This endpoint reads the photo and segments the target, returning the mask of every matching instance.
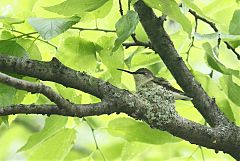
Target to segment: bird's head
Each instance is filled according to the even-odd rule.
[[[138,84],[142,84],[142,83],[150,81],[154,76],[152,72],[146,68],[141,68],[139,69],[134,72],[128,71],[129,70],[119,69],[118,70],[126,72],[132,74],[134,76],[135,82],[138,86]]]

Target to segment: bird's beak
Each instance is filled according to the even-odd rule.
[[[117,70],[121,71],[132,74],[138,74],[136,72],[132,72],[127,70],[121,69],[118,68]]]

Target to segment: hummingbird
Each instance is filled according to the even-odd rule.
[[[133,72],[127,70],[121,69],[116,69],[125,72],[126,72],[133,75],[135,80],[135,83],[138,90],[141,86],[152,83],[157,86],[161,86],[167,90],[169,90],[173,95],[175,100],[192,100],[192,98],[188,97],[185,93],[175,88],[165,79],[161,77],[158,77],[154,76],[152,72],[146,68],[141,68]]]

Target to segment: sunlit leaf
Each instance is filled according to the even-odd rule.
[[[239,77],[239,71],[237,70],[233,70],[235,69],[228,68],[221,63],[218,59],[214,53],[214,52],[210,44],[208,43],[204,43],[203,46],[204,50],[205,48],[206,53],[205,57],[207,62],[209,66],[217,71],[222,73],[225,74],[230,75],[232,74],[236,76],[237,77]]]
[[[97,65],[96,54],[96,48],[93,42],[89,41],[86,40],[76,36],[77,37],[69,37],[65,39],[63,43],[60,47],[60,53],[58,54],[58,58],[59,58],[61,62],[70,67],[77,70],[91,71],[95,71]]]
[[[97,18],[103,18],[108,15],[113,5],[113,1],[112,0],[108,0],[108,2],[107,2],[103,5],[90,13],[85,14],[88,15],[88,14],[90,15],[94,15],[95,20]]]
[[[208,40],[212,39],[215,40],[213,39],[217,40],[220,36],[220,34],[218,33],[202,34],[196,32],[195,31],[194,36],[196,39],[197,40]]]
[[[229,27],[229,33],[235,35],[240,35],[240,29],[239,31],[240,21],[240,10],[235,10],[235,11],[231,20]]]
[[[190,21],[188,19],[181,11],[177,3],[173,0],[143,0],[147,5],[151,7],[159,10],[168,16],[172,19],[176,21],[182,25],[184,31],[191,35],[192,30],[192,26]]]
[[[138,14],[136,12],[132,11],[128,11],[126,15],[122,16],[118,21],[115,26],[118,38],[115,41],[115,45],[113,49],[113,51],[116,51],[123,42],[134,32],[139,21]]]
[[[3,30],[1,33],[1,35],[0,39],[2,40],[6,40],[11,39],[15,37],[14,34],[13,34],[10,32],[6,30]]]
[[[218,83],[210,78],[210,77],[199,72],[195,71],[194,70],[194,75],[197,81],[199,81],[204,89],[208,94],[210,97],[214,98],[217,104],[221,110],[230,120],[234,122],[235,120],[233,112],[229,103],[228,97],[225,94],[219,87]]]
[[[224,76],[220,78],[220,82],[221,86],[222,87],[224,91],[232,102],[233,102],[237,105],[240,106],[240,100],[239,102],[240,98],[239,92],[240,90],[240,86],[233,82],[232,77],[233,76]]]
[[[71,149],[73,145],[76,138],[76,131],[73,129],[61,129],[53,136],[52,136],[49,138],[44,142],[38,145],[33,151],[28,159],[30,161],[42,160],[55,161],[60,161],[64,160],[64,159]]]
[[[184,3],[190,8],[193,10],[199,15],[203,17],[208,18],[198,6],[191,0],[182,0],[183,2]]]
[[[71,16],[82,12],[88,12],[93,11],[97,9],[106,3],[109,0],[67,0],[59,4],[53,6],[47,7],[45,7],[46,10],[57,13],[63,15],[67,16]]]
[[[123,68],[124,66],[124,57],[123,48],[120,48],[114,52],[113,53],[112,49],[114,45],[114,37],[101,37],[98,41],[98,45],[99,45],[103,48],[97,52],[99,52],[99,55],[103,63],[107,67],[115,81],[119,83],[121,80],[121,73],[123,72],[118,71],[117,68]]]
[[[122,150],[121,157],[121,159],[125,161],[129,161],[136,157],[140,154],[149,147],[144,144],[137,142],[126,142]]]
[[[27,142],[19,151],[25,151],[30,149],[38,145],[44,144],[44,142],[45,142],[52,137],[63,128],[66,124],[68,119],[66,118],[68,117],[58,116],[53,116],[46,118],[45,126],[44,127],[41,131],[30,136],[30,137]]]
[[[128,118],[119,118],[114,120],[113,120],[109,123],[108,128],[109,133],[114,136],[123,138],[130,142],[136,142],[134,141],[141,142],[151,144],[162,144],[166,143],[177,142],[181,140],[177,138],[166,132],[150,128],[146,123],[138,121]]]
[[[82,99],[80,95],[77,95],[76,91],[78,90],[76,90],[71,88],[67,88],[59,84],[55,84],[56,87],[59,93],[62,96],[66,99],[70,100],[72,103],[81,104],[81,101]]]
[[[0,83],[0,107],[8,106],[8,105],[12,104],[13,101],[16,93],[18,91],[15,88],[8,86],[4,84]]]
[[[44,39],[48,40],[53,38],[64,32],[70,28],[73,25],[79,22],[80,20],[81,19],[77,16],[74,16],[70,18],[31,18],[30,17],[29,22],[33,27],[41,36]]]
[[[220,38],[222,39],[220,40],[227,41],[231,41],[231,43],[234,43],[240,40],[240,35],[233,35],[222,33],[214,33],[206,34],[194,33],[194,38],[195,36],[196,40],[206,41],[211,40],[216,40],[216,41]]]
[[[25,22],[23,21],[25,20],[22,20],[14,18],[2,16],[0,16],[0,22],[6,25],[20,24]]]
[[[41,60],[42,59],[41,54],[38,47],[35,43],[34,40],[26,39],[18,39],[17,42],[19,44],[28,52],[29,56],[30,59],[39,60]]]
[[[27,56],[28,53],[27,52],[24,48],[17,43],[16,42],[15,40],[0,40],[0,54],[7,55],[16,56],[20,57]]]
[[[232,18],[230,22],[229,29],[229,33],[233,35],[240,35],[239,24],[240,26],[240,10],[235,10],[235,11]],[[231,43],[235,48],[240,45],[240,41],[234,41],[236,42],[231,42]]]

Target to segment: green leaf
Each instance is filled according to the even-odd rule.
[[[81,95],[77,95],[76,91],[78,91],[78,90],[71,88],[67,88],[64,86],[60,84],[55,84],[56,87],[58,91],[58,93],[66,99],[70,100],[72,103],[81,104],[82,98],[81,100]]]
[[[232,74],[239,78],[239,71],[237,70],[232,69],[228,68],[221,63],[218,59],[214,53],[214,52],[210,44],[208,43],[204,43],[203,45],[203,49],[204,48],[206,53],[205,58],[209,66],[213,69],[214,69],[219,72],[224,73],[222,74],[232,75]]]
[[[230,22],[229,29],[229,33],[233,35],[240,35],[240,29],[239,31],[240,21],[240,10],[235,10],[235,11],[232,18]]]
[[[13,34],[10,32],[6,30],[3,30],[1,33],[1,35],[0,39],[2,40],[6,40],[11,39],[15,37],[14,34]]]
[[[44,142],[38,145],[33,151],[28,159],[30,161],[42,160],[53,161],[60,161],[64,160],[64,159],[71,149],[73,145],[76,138],[76,131],[73,129],[64,129],[60,130],[53,136]]]
[[[229,29],[229,33],[233,35],[240,35],[240,29],[239,31],[240,21],[240,10],[235,10],[235,11],[232,18],[230,22]],[[231,43],[235,48],[239,46],[240,45],[240,41],[234,41],[236,42],[231,42]]]
[[[1,22],[5,25],[9,25],[10,26],[14,24],[19,24],[24,23],[24,21],[19,19],[9,17],[1,16],[0,17],[0,22]]]
[[[18,91],[15,88],[8,86],[4,84],[0,83],[0,107],[4,107],[12,104],[16,93]]]
[[[63,43],[60,47],[60,53],[58,54],[58,58],[59,58],[61,62],[70,67],[77,70],[82,70],[91,72],[95,71],[97,65],[96,54],[96,48],[93,42],[88,41],[79,37],[69,37],[65,39]]]
[[[210,97],[215,98],[216,102],[220,109],[230,120],[234,122],[235,120],[234,115],[229,102],[228,98],[224,92],[219,88],[219,84],[215,81],[213,80],[208,76],[199,72],[195,71],[193,71],[193,73],[197,81],[199,81],[204,89],[208,94]]]
[[[123,147],[121,155],[121,160],[125,161],[129,161],[132,160],[140,154],[149,147],[144,144],[137,142],[126,142],[124,146]]]
[[[124,55],[123,48],[119,48],[116,52],[113,53],[112,49],[114,45],[114,37],[109,37],[103,36],[105,37],[101,37],[98,41],[98,45],[101,46],[101,50],[97,51],[99,52],[99,55],[103,63],[108,69],[111,75],[114,79],[116,82],[120,83],[121,81],[121,73],[123,72],[118,71],[117,68],[123,68],[124,66]]]
[[[101,18],[103,18],[107,16],[111,10],[113,5],[113,1],[112,0],[108,0],[105,4],[95,10],[90,13],[88,11],[86,14],[80,14],[80,17],[83,15],[83,18],[85,15],[85,19],[90,18],[92,19],[91,16],[92,15],[94,19]],[[90,17],[87,16],[89,15]]]
[[[44,127],[40,132],[36,133],[31,136],[30,137],[25,145],[18,150],[21,151],[25,151],[30,149],[38,145],[40,145],[47,141],[47,140],[53,136],[65,126],[67,122],[68,118],[63,116],[55,116],[53,115],[47,118],[46,119],[45,125]]]
[[[76,16],[74,16],[70,18],[30,18],[29,21],[30,25],[40,34],[42,38],[48,40],[53,38],[64,32],[70,28],[73,25],[79,22],[80,21],[80,17]]]
[[[200,34],[196,32],[195,31],[194,36],[196,39],[197,40],[206,40],[204,41],[212,40],[216,40],[216,41],[220,38],[224,41],[231,41],[231,43],[235,42],[240,40],[240,35],[233,35],[222,33],[216,33],[204,34]]]
[[[122,16],[118,21],[115,26],[118,38],[115,41],[115,42],[114,46],[113,51],[116,51],[123,42],[134,32],[139,21],[139,18],[137,13],[133,11],[128,11],[126,15]]]
[[[202,34],[196,32],[195,31],[194,36],[196,39],[197,40],[210,40],[212,39],[215,40],[213,39],[217,40],[220,36],[220,34],[218,33]]]
[[[9,126],[9,119],[8,121],[9,117],[10,116],[0,116],[0,126],[3,122],[8,128]]]
[[[240,98],[239,92],[240,90],[240,86],[233,82],[232,77],[233,76],[224,76],[220,78],[220,84],[223,89],[223,90],[227,95],[232,102],[239,106],[240,106],[240,100],[239,102]]]
[[[29,56],[30,59],[39,60],[41,60],[42,59],[41,54],[37,45],[36,45],[34,40],[26,39],[18,39],[17,42],[19,44],[28,52]]]
[[[192,0],[183,0],[181,1],[187,5],[187,6],[193,10],[199,15],[202,17],[207,18],[208,18],[199,7],[195,4],[194,3]]]
[[[150,128],[146,123],[138,121],[128,118],[119,118],[109,122],[108,126],[108,130],[110,134],[114,136],[123,138],[128,141],[131,142],[136,142],[134,141],[141,142],[151,144],[158,144],[156,145],[167,143],[180,141],[181,140],[177,138],[166,132]]]
[[[176,21],[182,25],[184,31],[188,33],[190,37],[192,31],[192,27],[191,23],[185,15],[183,14],[178,6],[178,4],[173,0],[143,0],[149,7],[154,8],[159,10],[170,17],[172,19]]]
[[[24,48],[17,43],[16,42],[15,40],[0,40],[0,54],[15,56],[20,57],[27,56],[28,53],[27,52]]]
[[[75,15],[82,12],[89,12],[93,11],[97,9],[106,3],[109,0],[67,0],[59,4],[53,6],[47,7],[45,7],[46,10],[57,13],[61,15],[70,16]]]
[[[129,58],[125,60],[128,64],[128,66],[130,62],[132,64],[128,67],[135,68],[140,68],[155,64],[159,62],[160,62],[160,57],[152,52],[147,52],[146,50],[142,50],[144,51],[137,52],[131,57],[133,58],[129,57]]]

